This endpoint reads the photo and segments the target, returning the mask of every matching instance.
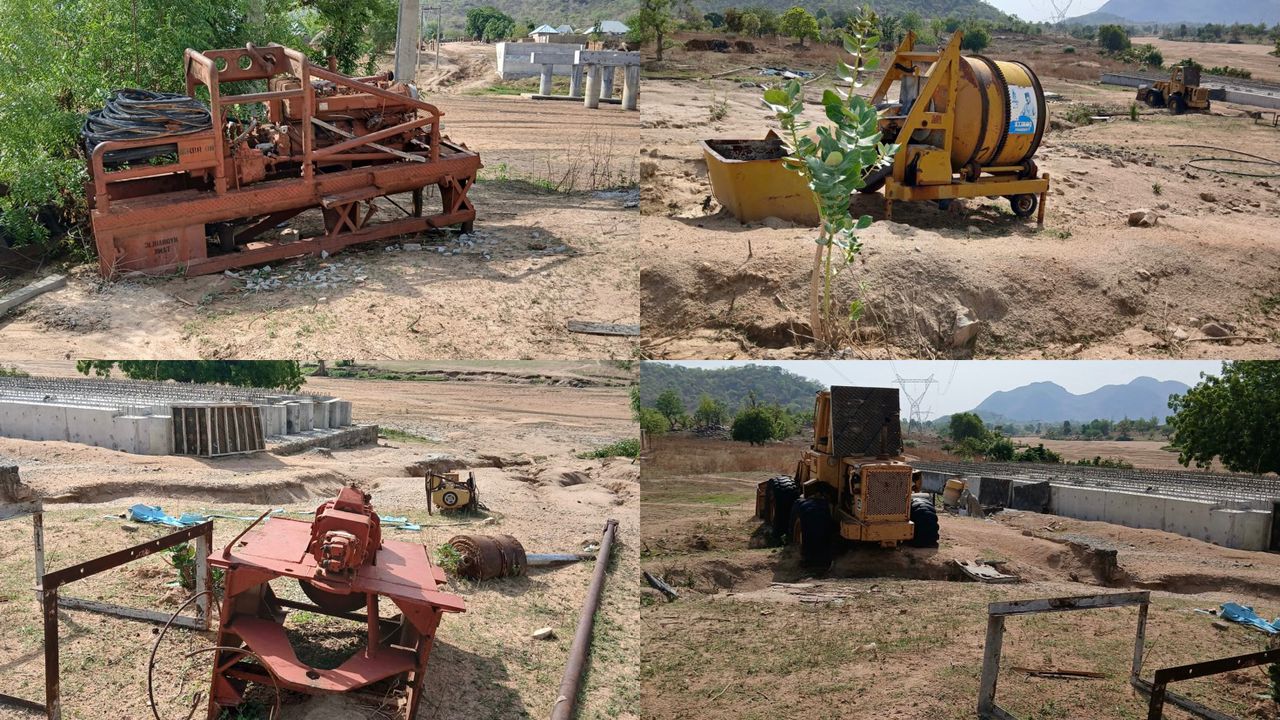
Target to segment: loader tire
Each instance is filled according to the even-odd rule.
[[[823,498],[810,497],[799,500],[793,505],[792,512],[793,518],[791,536],[792,544],[796,545],[803,565],[810,567],[824,567],[830,564],[833,555],[834,535],[834,525],[828,501]]]
[[[935,507],[931,498],[927,499],[912,497],[910,509],[910,519],[914,525],[914,532],[913,537],[909,544],[914,547],[937,547],[939,539],[939,524]]]
[[[1171,113],[1175,115],[1180,115],[1185,113],[1187,106],[1185,98],[1179,94],[1175,94],[1169,99],[1168,104]]]
[[[800,495],[799,487],[791,476],[775,476],[769,480],[766,488],[768,517],[763,518],[773,529],[775,536],[780,537],[791,531],[791,519],[793,506]]]
[[[892,172],[892,164],[872,169],[864,175],[865,186],[857,190],[864,194],[871,194],[879,192],[883,187],[886,180]]]

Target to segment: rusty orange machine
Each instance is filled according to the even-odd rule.
[[[314,694],[352,693],[369,697],[399,718],[414,718],[421,700],[428,657],[443,613],[465,611],[463,599],[439,589],[446,580],[443,570],[432,564],[422,544],[382,539],[380,521],[365,494],[349,486],[317,509],[313,523],[265,514],[209,560],[210,565],[225,570],[225,590],[220,612],[207,719],[212,720],[244,702],[249,682],[273,689],[278,697],[286,691]],[[290,608],[358,621],[367,625],[367,643],[334,669],[314,668],[300,660],[286,632],[284,620]],[[294,578],[313,604],[283,599],[274,592],[269,582],[282,578]],[[400,612],[390,619],[379,616],[379,597],[390,600]]]
[[[301,52],[276,45],[199,52],[188,49],[185,55],[186,97],[122,90],[105,109],[90,115],[85,134],[89,163],[88,200],[102,275],[109,277],[125,272],[205,274],[302,255],[334,251],[352,244],[455,225],[469,231],[477,213],[467,194],[481,165],[479,155],[441,135],[441,110],[419,98],[416,88],[389,76],[349,77],[311,63]],[[264,241],[263,235],[307,209],[322,209],[324,233]],[[438,188],[439,210],[424,211],[424,188]],[[413,196],[410,209],[390,197],[404,192]],[[223,95],[226,83],[240,91],[247,86],[262,91]],[[207,94],[208,106],[194,98]]]

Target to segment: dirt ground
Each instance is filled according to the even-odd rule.
[[[1271,53],[1275,49],[1274,45],[1247,43],[1206,43],[1161,39],[1157,37],[1134,37],[1130,40],[1136,45],[1151,44],[1160,50],[1165,59],[1166,65],[1191,57],[1206,67],[1227,66],[1246,69],[1252,72],[1252,80],[1280,82],[1280,59]]]
[[[816,574],[800,567],[791,549],[773,546],[753,514],[755,484],[772,469],[768,462],[753,472],[739,469],[682,474],[687,459],[667,459],[659,443],[642,467],[643,567],[673,584],[682,596],[670,604],[654,591],[643,589],[642,694],[645,718],[875,717],[908,720],[973,718],[989,602],[1146,589],[1152,592],[1143,677],[1157,668],[1266,649],[1264,634],[1234,624],[1222,630],[1196,608],[1212,609],[1229,600],[1251,605],[1268,618],[1280,612],[1280,560],[1273,554],[1232,550],[1170,534],[1031,513],[1005,512],[986,520],[945,515],[941,519],[941,544],[937,549],[851,549],[841,553],[828,571]],[[1019,718],[1119,720],[1146,716],[1146,701],[1128,686],[1137,612],[1131,608],[1020,617],[1008,621],[997,698],[1002,706]],[[1255,668],[1182,683],[1175,690],[1228,714],[1245,718],[1274,718],[1275,707],[1259,698],[1268,686],[1264,672]],[[996,561],[1022,581],[1006,586],[965,581],[951,563],[956,559]],[[1100,671],[1104,678],[1069,680],[1032,677],[1016,668]],[[1165,718],[1189,717],[1167,707]],[[706,441],[711,457],[725,452]],[[1115,549],[1116,568],[1104,558]]]
[[[1178,452],[1162,449],[1168,446],[1168,442],[1147,440],[1119,441],[1097,440],[1057,440],[1034,437],[1016,437],[1011,439],[1017,444],[1032,445],[1043,444],[1046,448],[1062,454],[1065,461],[1073,461],[1081,459],[1091,459],[1097,456],[1105,458],[1119,458],[1138,467],[1174,470],[1182,470],[1187,469],[1177,462]]]
[[[354,419],[392,431],[375,446],[283,456],[267,454],[214,460],[139,456],[66,443],[0,440],[0,455],[19,465],[23,481],[54,500],[45,515],[47,557],[51,570],[164,534],[149,525],[128,533],[119,514],[135,502],[161,505],[168,513],[213,512],[249,518],[271,507],[306,513],[351,481],[372,492],[374,508],[382,515],[404,515],[424,526],[420,534],[390,530],[391,540],[419,540],[431,552],[458,532],[511,533],[531,552],[574,552],[599,539],[606,517],[619,519],[619,541],[597,622],[581,718],[637,718],[638,603],[635,585],[620,580],[638,575],[638,466],[625,458],[580,460],[575,455],[635,434],[625,388],[552,386],[482,381],[401,382],[313,379],[306,389],[334,393],[354,402]],[[531,571],[527,578],[475,583],[454,579],[449,589],[466,599],[467,613],[444,618],[429,664],[426,698],[418,718],[504,718],[544,716],[551,707],[594,564],[589,562],[553,570]],[[61,617],[63,712],[67,718],[106,719],[146,716],[146,660],[155,638],[152,626],[66,610]],[[29,522],[19,519],[0,523],[0,665],[5,671],[0,692],[38,699],[43,690],[40,620],[30,592],[32,568]],[[163,557],[155,556],[66,587],[68,594],[172,612],[186,593],[167,586],[176,575]],[[475,468],[482,498],[495,522],[426,514],[415,462],[449,454]],[[287,621],[296,645],[309,642],[308,662],[336,663],[363,643],[363,628],[298,611]],[[179,631],[166,639],[157,673],[162,716],[184,715],[175,701],[179,679],[202,691],[207,681],[208,665],[183,666],[180,653],[208,644],[208,637]],[[346,701],[289,696],[284,718],[381,718],[374,707]],[[244,520],[216,519],[215,548],[248,526]],[[302,600],[295,584],[276,581],[276,592]],[[530,632],[552,626],[555,639],[532,640]],[[566,472],[583,472],[581,484],[560,485]]]
[[[147,358],[309,358],[339,355],[386,359],[632,357],[635,338],[573,334],[566,329],[568,319],[634,324],[639,321],[637,202],[639,116],[610,104],[592,112],[573,102],[543,102],[484,92],[497,82],[493,46],[479,43],[446,44],[441,72],[424,58],[420,76],[424,97],[443,109],[445,134],[479,152],[485,166],[470,196],[477,208],[476,234],[465,244],[451,231],[368,244],[322,259],[313,257],[274,264],[257,275],[283,278],[282,289],[256,291],[246,274],[101,282],[94,265],[69,268],[68,287],[42,296],[0,319],[0,330],[9,341],[0,352],[6,358],[112,356]],[[292,227],[322,231],[318,210],[301,215]],[[380,211],[386,220],[401,214],[389,204]],[[404,242],[421,243],[421,250],[401,249]],[[16,278],[4,292],[32,279]],[[409,208],[408,195],[393,200]]]
[[[1219,151],[1171,146],[1192,143],[1239,149],[1280,160],[1280,133],[1243,115],[1244,109],[1216,102],[1212,115],[1175,116],[1143,106],[1137,123],[1127,119],[1134,90],[1098,85],[1101,70],[1121,66],[1084,48],[1067,55],[1058,40],[998,37],[986,56],[1026,60],[1038,72],[1047,91],[1063,95],[1049,104],[1052,127],[1035,159],[1053,177],[1045,228],[1013,218],[1004,200],[963,201],[944,212],[931,203],[898,204],[892,222],[878,222],[862,234],[865,250],[837,282],[837,299],[863,301],[866,309],[855,331],[860,341],[837,354],[849,357],[1002,357],[1027,358],[1206,357],[1267,358],[1280,356],[1280,310],[1275,289],[1280,276],[1280,236],[1271,222],[1280,210],[1280,181],[1237,178],[1185,167],[1195,157],[1222,155]],[[774,219],[742,226],[712,198],[699,141],[708,138],[761,138],[776,123],[759,99],[767,78],[748,66],[784,67],[829,73],[808,86],[810,99],[829,86],[835,48],[798,49],[767,46],[756,54],[670,51],[663,63],[648,62],[641,166],[644,258],[641,269],[646,356],[660,358],[810,357],[810,346],[797,343],[808,334],[808,292],[814,231]],[[969,308],[982,323],[975,347],[953,348],[951,338],[957,308]],[[875,195],[855,198],[855,212],[883,218],[881,199]],[[1160,215],[1155,228],[1129,227],[1128,215],[1141,208]],[[1213,320],[1243,339],[1206,340],[1200,329]],[[1078,126],[1066,118],[1106,114],[1112,120]],[[805,115],[820,121],[820,106],[810,104]]]

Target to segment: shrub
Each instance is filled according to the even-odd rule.
[[[1075,54],[1077,49],[1073,46],[1066,46],[1063,50],[1063,54]]]
[[[593,450],[578,454],[577,457],[583,459],[600,459],[618,457],[629,457],[634,458],[638,456],[640,451],[639,439],[635,438],[626,438]]]
[[[1097,29],[1097,37],[1100,45],[1106,50],[1113,52],[1120,52],[1130,47],[1130,40],[1127,32],[1122,26],[1116,25],[1103,25]]]
[[[964,35],[961,44],[962,49],[971,52],[980,52],[990,45],[991,38],[989,33],[985,26],[976,23],[972,23],[965,26],[963,30]]]

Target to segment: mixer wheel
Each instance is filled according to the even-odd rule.
[[[1021,194],[1008,197],[1013,212],[1017,217],[1025,219],[1030,217],[1036,212],[1039,202],[1037,195],[1033,194]]]

